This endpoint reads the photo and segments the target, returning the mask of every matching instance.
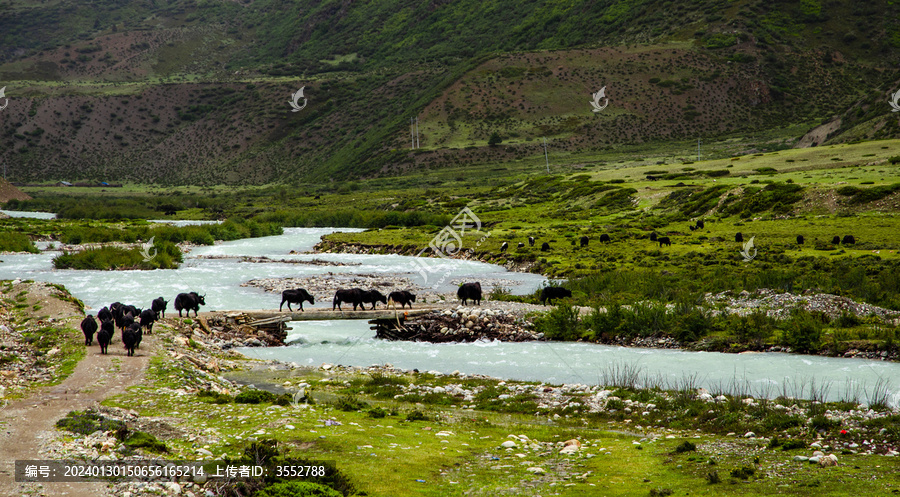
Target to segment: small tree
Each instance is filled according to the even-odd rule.
[[[500,135],[496,132],[495,132],[489,137],[488,144],[490,146],[494,146],[498,145],[502,143],[502,139]]]

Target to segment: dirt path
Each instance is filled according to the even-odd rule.
[[[38,492],[34,492],[35,484],[14,483],[14,464],[16,460],[39,459],[39,447],[54,435],[54,423],[73,410],[83,410],[96,405],[105,398],[122,393],[130,386],[138,384],[143,378],[151,357],[157,348],[156,336],[148,335],[144,339],[134,357],[127,357],[119,339],[110,344],[108,355],[101,355],[97,344],[92,346],[71,375],[63,382],[35,393],[28,398],[12,403],[0,411],[0,495],[5,496],[35,495],[81,497],[97,497],[107,494],[105,483],[57,483],[45,484]]]

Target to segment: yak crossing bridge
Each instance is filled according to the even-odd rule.
[[[340,320],[367,320],[376,334],[377,338],[395,340],[411,338],[403,325],[407,320],[450,308],[450,304],[442,305],[425,305],[415,308],[386,308],[370,310],[333,310],[325,308],[308,308],[303,311],[249,310],[210,311],[199,313],[198,320],[201,327],[208,333],[215,333],[219,327],[240,330],[247,334],[263,332],[275,339],[270,344],[283,344],[287,334],[286,322],[295,321]]]

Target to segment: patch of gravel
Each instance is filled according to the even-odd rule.
[[[812,312],[822,312],[832,319],[839,317],[842,313],[849,313],[859,316],[868,316],[873,315],[885,320],[891,320],[896,324],[900,323],[900,311],[895,311],[831,294],[809,292],[799,295],[767,289],[761,289],[754,293],[743,291],[739,293],[728,291],[717,294],[707,293],[705,299],[709,305],[720,308],[722,312],[732,314],[745,315],[759,311],[765,312],[768,316],[780,319],[788,318],[794,309],[802,309]]]

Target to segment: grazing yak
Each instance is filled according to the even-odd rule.
[[[520,242],[518,242],[517,247],[518,248],[522,248],[526,245],[524,243]]]
[[[529,246],[533,247],[535,244],[535,238],[531,236],[529,236],[528,239]]]
[[[145,309],[140,313],[139,320],[139,325],[141,329],[146,329],[148,334],[152,334],[152,328],[155,321],[158,320],[158,315],[154,310]]]
[[[97,340],[101,350],[101,354],[107,354],[107,350],[108,346],[111,341],[114,331],[114,325],[112,321],[101,321],[100,329],[97,334]]]
[[[695,231],[697,229],[694,225],[690,225],[689,228],[690,231]]]
[[[164,318],[165,312],[167,308],[167,301],[162,297],[158,297],[151,302],[151,310],[157,314],[158,318]]]
[[[797,235],[796,240],[797,244],[800,245],[804,244],[804,242],[805,240],[803,235]]]
[[[840,237],[838,236],[834,236],[832,240],[832,244],[837,245],[839,245],[841,241]]]
[[[92,345],[94,335],[98,329],[98,325],[94,317],[88,314],[81,323],[81,328],[85,337],[85,345],[88,346]]]
[[[134,349],[136,348],[138,340],[138,334],[135,330],[133,326],[129,326],[122,332],[122,341],[129,357],[134,355]]]
[[[580,247],[587,247],[589,242],[589,238],[586,236],[582,236],[580,239]],[[603,238],[601,235],[601,240],[602,242]]]
[[[543,251],[548,251],[550,250],[550,246],[549,243],[545,242],[543,242],[541,247],[540,250]]]
[[[289,309],[292,313],[291,304],[293,303],[298,304],[302,313],[303,309],[303,302],[308,301],[312,306],[315,302],[313,297],[303,288],[299,288],[295,289],[287,289],[282,292],[282,300],[279,309],[279,313],[282,309],[282,308],[286,301]]]
[[[195,318],[198,314],[200,304],[201,305],[206,305],[205,300],[205,295],[200,295],[195,292],[190,292],[188,293],[181,293],[176,296],[174,303],[175,310],[179,312],[179,317],[182,317],[182,310],[185,310],[188,317],[191,310],[195,311]]]
[[[553,305],[552,300],[555,299],[567,298],[573,296],[570,290],[560,287],[549,286],[542,289],[541,293],[540,298],[542,305],[546,305],[549,301],[549,305]]]
[[[657,241],[659,243],[660,249],[663,245],[670,246],[671,246],[671,240],[667,237],[659,237],[658,236]]]
[[[358,306],[362,303],[362,296],[363,290],[357,288],[352,289],[340,289],[336,291],[333,300],[333,311],[335,308],[342,310],[340,306],[341,303],[351,303],[353,306],[353,310],[356,311]]]
[[[841,243],[845,245],[850,244],[855,244],[855,239],[853,235],[845,235],[841,241]]]
[[[703,229],[705,226],[705,224],[703,220],[702,219],[696,221],[696,228],[699,229]]]
[[[388,297],[389,302],[397,303],[401,303],[401,308],[404,308],[408,304],[410,308],[412,307],[411,303],[415,301],[415,295],[408,291],[395,291],[390,293]]]
[[[507,242],[503,242],[500,247],[500,252],[505,252],[508,248],[508,244]]]
[[[465,283],[460,286],[457,292],[458,298],[462,301],[463,305],[467,305],[467,300],[473,300],[475,305],[479,305],[482,298],[482,291],[480,282],[475,282],[473,283]]]
[[[602,243],[607,243],[611,242],[611,238],[607,233],[606,235],[605,233],[601,235],[599,241]]]
[[[655,242],[657,241],[658,236],[656,232],[651,232],[650,236],[649,237],[650,241]]]
[[[743,240],[743,236],[741,232],[739,232],[735,234],[735,242],[741,243],[745,240]]]
[[[387,305],[387,298],[377,290],[370,290],[368,291],[363,291],[361,294],[361,305],[364,310],[365,308],[365,304],[368,303],[372,304],[371,308],[373,311],[376,307],[376,303],[380,302]]]

